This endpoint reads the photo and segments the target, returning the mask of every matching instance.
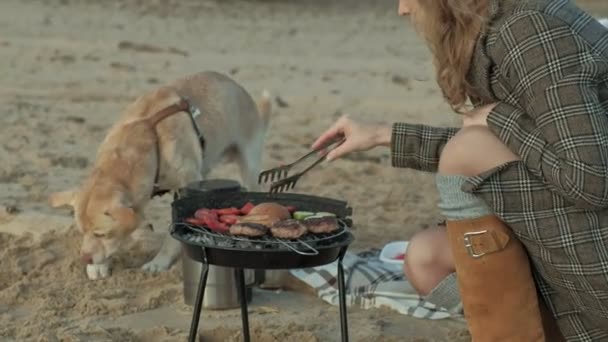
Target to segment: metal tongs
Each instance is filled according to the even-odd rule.
[[[327,154],[332,150],[341,145],[346,139],[344,136],[340,135],[308,153],[290,164],[284,165],[271,169],[263,171],[259,174],[258,182],[259,184],[266,183],[273,180],[269,192],[274,193],[283,192],[294,188],[299,179],[306,173],[326,159]],[[287,177],[291,168],[305,160],[334,144],[336,145],[331,149],[324,152],[318,159],[305,169],[291,176]]]

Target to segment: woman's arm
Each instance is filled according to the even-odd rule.
[[[441,152],[447,141],[459,130],[455,128],[440,128],[423,125],[400,123],[396,123],[392,125],[364,123],[353,120],[346,115],[339,119],[327,130],[318,137],[311,147],[318,148],[339,136],[343,136],[347,139],[343,144],[329,152],[326,159],[333,160],[352,152],[368,150],[379,146],[390,147],[393,167],[411,168],[424,171],[436,172]]]
[[[391,158],[393,167],[410,168],[422,171],[437,172],[441,153],[448,140],[458,132],[459,128],[443,128],[417,124],[395,123],[393,125],[391,141]]]
[[[567,25],[558,19],[536,12],[526,12],[515,16],[503,26],[491,51],[497,61],[501,73],[512,94],[510,103],[500,102],[488,116],[488,127],[516,154],[521,157],[527,168],[536,176],[542,179],[555,191],[581,208],[596,209],[608,207],[608,114],[602,106],[600,98],[600,91],[605,102],[608,95],[605,84],[599,82],[608,75],[608,62],[605,56],[595,54],[591,46]]]

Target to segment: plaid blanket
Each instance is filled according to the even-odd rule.
[[[449,318],[462,319],[462,308],[457,290],[455,276],[448,277],[428,296],[423,298],[417,294],[405,277],[399,266],[384,263],[379,258],[380,250],[375,249],[354,254],[347,251],[343,261],[346,289],[346,302],[349,307],[358,307],[364,309],[384,307],[390,308],[402,314],[409,315],[419,318],[436,320]],[[337,277],[337,261],[327,265],[311,268],[291,270],[290,273],[317,290],[318,296],[326,302],[332,305],[339,305],[339,295]]]

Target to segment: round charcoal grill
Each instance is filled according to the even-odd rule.
[[[233,191],[235,192],[203,192],[176,199],[172,204],[173,226],[171,235],[182,243],[187,255],[191,258],[202,263],[202,270],[190,330],[189,341],[194,342],[196,338],[208,272],[208,265],[214,265],[234,268],[237,281],[243,327],[243,335],[246,342],[250,341],[246,295],[243,269],[290,269],[311,267],[328,264],[337,260],[341,329],[342,341],[348,341],[348,333],[344,278],[342,260],[349,245],[354,239],[350,231],[352,210],[345,202],[317,196],[284,193],[276,194]],[[248,202],[255,203],[274,202],[287,206],[295,206],[297,210],[316,212],[332,212],[338,217],[339,230],[328,234],[306,234],[296,240],[279,239],[269,235],[257,238],[250,238],[215,232],[203,226],[198,226],[186,223],[185,218],[192,217],[197,208],[213,208],[241,207]]]

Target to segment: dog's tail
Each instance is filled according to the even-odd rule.
[[[258,111],[261,118],[266,125],[268,125],[271,119],[272,113],[272,96],[268,90],[264,89],[260,98],[257,103]]]

